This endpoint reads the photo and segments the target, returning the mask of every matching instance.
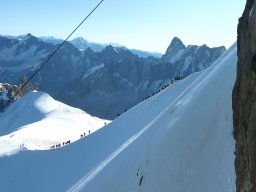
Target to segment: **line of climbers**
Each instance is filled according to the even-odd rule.
[[[50,149],[59,148],[59,147],[67,145],[71,143],[69,139],[68,141],[64,142],[61,144],[57,144],[50,147]]]
[[[59,148],[59,147],[67,145],[71,143],[71,141],[69,140],[65,142],[64,142],[61,144],[57,144],[50,147],[50,149],[52,149]],[[82,134],[80,134],[80,138],[84,137],[85,135],[86,137],[86,133],[85,132]],[[91,132],[90,129],[89,131],[88,129],[88,136]]]
[[[170,84],[168,83],[164,85],[159,89],[155,92],[154,92],[150,95],[145,97],[144,99],[143,97],[143,101],[147,100],[148,99],[158,93],[164,90],[176,81],[182,80],[183,79],[181,75],[177,75],[173,81],[172,79]]]
[[[82,134],[80,134],[80,138],[84,137],[85,135],[86,137],[86,133],[85,132]],[[89,135],[91,131],[89,129],[88,133]]]
[[[122,114],[128,111],[128,109],[125,109],[123,113],[118,113],[117,115],[118,117]]]
[[[155,92],[154,92],[150,95],[142,99],[144,100],[141,101],[144,101],[148,99],[158,93],[164,90],[170,86],[171,83],[172,84],[176,81],[182,80],[184,78],[180,75],[179,75],[175,76],[174,80],[173,81],[172,79],[170,85],[169,83],[168,83],[164,85],[159,89]],[[118,117],[123,113],[118,113],[117,115]],[[124,113],[127,112],[128,109],[125,109]]]
[[[178,75],[175,77],[175,81],[182,80],[184,78],[180,75]]]
[[[147,96],[144,98],[143,97],[143,101],[144,101],[150,98],[156,94],[164,90],[171,85],[168,83],[166,84],[160,88],[160,89],[155,92],[152,92],[152,94]]]

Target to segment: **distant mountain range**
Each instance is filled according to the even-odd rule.
[[[114,47],[130,50],[133,54],[137,55],[137,56],[145,58],[151,56],[158,58],[159,58],[163,55],[161,53],[144,51],[140,50],[133,49],[129,49],[124,46],[120,45],[115,43],[103,44],[98,43],[90,42],[81,37],[77,37],[69,41],[70,43],[81,51],[88,49],[86,48],[90,48],[95,52],[100,52],[104,49],[109,45],[113,46]],[[41,37],[36,37],[39,39],[45,42],[50,43],[56,45],[60,44],[65,40],[57,38],[56,38],[52,36],[43,36]],[[2,37],[12,38],[10,39],[15,39],[23,41],[27,39],[28,35],[27,33],[27,35],[13,36],[9,36],[7,35]]]
[[[81,37],[77,37],[72,40],[68,41],[77,48],[81,50],[87,50],[85,49],[90,48],[95,52],[100,52],[104,49],[109,45],[113,46],[113,47],[125,49],[129,50],[134,54],[140,57],[146,58],[147,57],[151,56],[159,58],[163,55],[162,54],[155,52],[150,52],[139,50],[133,49],[129,49],[124,46],[114,43],[105,44],[101,44],[92,42],[90,42]],[[46,42],[57,44],[59,44],[63,42],[63,40],[52,37],[48,38],[49,37],[38,37],[41,39]]]
[[[97,44],[89,43],[81,38],[77,38],[65,44],[57,53],[34,78],[32,83],[41,90],[48,93],[56,99],[73,106],[81,108],[91,114],[106,119],[112,119],[118,114],[140,102],[145,97],[157,91],[164,85],[172,80],[178,75],[185,77],[191,74],[205,69],[220,57],[225,50],[223,46],[214,48],[210,48],[205,45],[201,46],[191,45],[186,47],[176,36],[172,41],[166,52],[161,58],[153,57],[152,54],[148,57],[142,57],[128,49],[123,47],[110,45],[104,46]],[[56,39],[52,37],[48,38],[38,38],[28,33],[26,36],[13,37],[7,36],[0,36],[0,82],[4,82],[16,84],[23,75],[30,76],[42,62],[44,58],[53,51],[61,40]]]

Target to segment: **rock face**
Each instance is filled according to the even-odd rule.
[[[235,165],[237,178],[236,183],[238,192],[256,192],[256,6],[254,0],[247,0],[246,6],[242,16],[239,20],[238,31],[238,59],[237,78],[233,92],[233,103],[234,135],[236,142],[236,156]]]
[[[19,89],[23,86],[26,81],[26,79],[24,76],[20,81],[19,85],[13,85],[6,83],[0,83],[0,109],[2,113],[2,111],[4,106],[13,98],[14,101],[20,98],[21,97],[25,96],[28,92],[35,90],[38,90],[32,84],[28,82],[20,92]],[[17,94],[15,93],[18,91],[19,91]]]

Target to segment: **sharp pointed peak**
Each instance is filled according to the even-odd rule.
[[[181,39],[175,36],[172,40],[170,46],[172,47],[173,46],[177,46],[177,45],[181,47],[184,47],[185,49],[185,46],[181,40]]]

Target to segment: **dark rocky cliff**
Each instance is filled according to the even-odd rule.
[[[0,83],[0,112],[4,111],[7,107],[4,106],[12,99],[14,101],[24,96],[28,93],[28,92],[33,91],[38,89],[35,87],[29,82],[24,86],[22,90],[19,89],[24,85],[24,84],[27,80],[26,81],[26,77],[22,77],[24,78],[21,78],[20,83],[17,85],[13,85],[6,83]]]
[[[239,20],[238,31],[238,39],[237,43],[238,49],[238,57],[237,78],[233,92],[233,101],[234,135],[236,142],[236,156],[235,165],[237,178],[236,182],[237,190],[239,192],[256,192],[256,9],[254,0],[247,0],[246,6],[242,16]]]

